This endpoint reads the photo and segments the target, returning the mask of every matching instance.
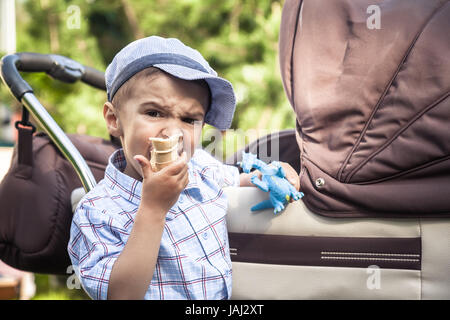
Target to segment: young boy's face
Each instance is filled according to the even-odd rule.
[[[151,144],[148,137],[155,137],[166,138],[176,133],[182,133],[183,139],[179,153],[186,151],[189,160],[200,141],[203,122],[209,103],[209,91],[207,87],[195,82],[179,79],[161,71],[159,71],[149,76],[140,78],[132,83],[132,89],[127,91],[127,96],[121,99],[120,106],[115,106],[107,101],[104,106],[104,114],[109,133],[114,136],[120,138],[127,163],[124,173],[136,179],[141,180],[141,167],[133,158],[137,155],[142,155],[150,159]]]

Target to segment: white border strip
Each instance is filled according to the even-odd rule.
[[[412,257],[420,257],[420,254],[406,254],[386,253],[368,253],[348,252],[321,252],[322,255],[361,255],[380,256],[393,256]]]

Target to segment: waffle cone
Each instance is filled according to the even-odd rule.
[[[150,160],[153,170],[158,171],[167,166],[174,161],[178,159],[178,142],[181,135],[175,135],[166,139],[162,138],[150,138],[153,148],[151,152],[151,156]]]

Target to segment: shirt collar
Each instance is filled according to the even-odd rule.
[[[131,177],[123,173],[127,163],[124,154],[123,149],[118,149],[109,157],[108,164],[105,171],[105,179],[107,186],[115,191],[124,198],[138,206],[141,200],[142,182]],[[188,170],[189,182],[185,189],[192,189],[196,188],[200,189],[199,181],[201,180],[198,170],[191,160],[188,163]]]

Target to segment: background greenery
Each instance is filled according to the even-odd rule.
[[[259,136],[295,126],[295,117],[285,95],[281,81],[278,60],[278,39],[283,1],[279,0],[112,0],[108,1],[90,0],[16,0],[17,32],[17,51],[60,54],[103,71],[118,51],[133,40],[152,35],[177,38],[186,44],[200,51],[214,69],[233,84],[237,97],[237,108],[231,129],[241,130],[227,132],[221,145],[224,158]],[[80,133],[108,138],[102,114],[102,107],[106,97],[106,93],[81,84],[66,84],[53,80],[44,74],[23,74],[34,90],[36,95],[66,133]],[[88,298],[81,290],[68,290],[65,283],[67,277],[36,275],[37,299],[63,299]],[[0,100],[14,109],[19,108],[4,86],[0,84]]]
[[[76,287],[70,286],[74,289],[69,289],[67,285],[68,280],[70,284],[72,284],[71,280],[68,276],[56,275],[35,274],[36,293],[32,300],[90,300],[89,296],[86,294],[82,288],[77,289]]]
[[[293,128],[295,124],[293,112],[285,96],[280,77],[277,53],[279,29],[283,1],[277,0],[114,0],[107,1],[93,0],[43,0],[33,1],[17,0],[17,51],[25,51],[60,54],[103,71],[120,49],[135,39],[152,35],[177,38],[186,44],[200,51],[219,75],[227,79],[233,84],[238,101],[232,129],[240,128],[240,132],[230,131],[224,140],[223,156],[230,155],[256,136],[242,136],[247,129],[257,130],[257,136],[287,128]],[[25,78],[35,90],[37,96],[65,132],[108,137],[101,111],[106,97],[105,93],[80,83],[73,85],[55,81],[44,74],[24,74]],[[0,86],[0,100],[13,102],[4,87]]]

